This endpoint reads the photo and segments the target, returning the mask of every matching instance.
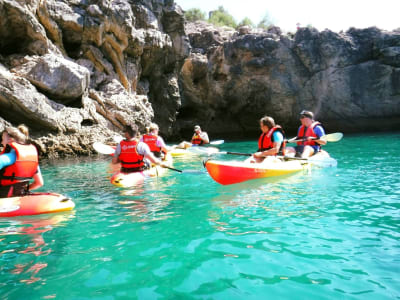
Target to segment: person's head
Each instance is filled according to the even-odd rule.
[[[22,144],[25,144],[27,140],[27,136],[22,132],[18,129],[14,127],[7,127],[3,130],[2,135],[2,144],[5,146],[10,143],[15,142]]]
[[[154,123],[151,123],[149,127],[149,133],[152,133],[157,134],[159,130],[159,129],[158,125]]]
[[[263,132],[268,132],[268,130],[269,130],[275,126],[275,122],[273,118],[268,116],[264,116],[264,117],[260,119],[260,127]]]
[[[19,131],[23,133],[26,137],[27,138],[29,138],[29,128],[24,124],[19,124],[21,125],[17,125],[19,126],[17,127]]]
[[[300,112],[300,120],[302,124],[303,125],[308,126],[312,123],[314,118],[314,114],[310,111],[304,110]]]
[[[199,133],[201,133],[201,127],[199,125],[195,125],[194,128],[194,132],[198,134]]]
[[[124,132],[123,130],[126,139],[131,139],[136,137],[138,130],[138,128],[136,124],[131,124],[133,125],[125,125],[124,130]]]

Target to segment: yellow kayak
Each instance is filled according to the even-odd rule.
[[[131,187],[141,183],[147,178],[154,177],[159,177],[164,175],[167,169],[157,165],[155,165],[148,169],[142,171],[136,172],[127,173],[119,171],[112,176],[110,180],[113,185],[120,187]],[[168,154],[164,162],[166,162],[168,166],[172,166],[173,162],[172,156]]]

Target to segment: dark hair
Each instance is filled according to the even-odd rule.
[[[124,130],[124,132],[128,133],[131,138],[132,138],[136,137],[138,130],[138,128],[136,124],[131,124],[133,125],[125,125]]]
[[[311,119],[314,119],[314,114],[310,111],[304,110],[300,112],[300,115]]]
[[[260,119],[260,123],[261,123],[271,129],[272,128],[275,126],[275,122],[273,118],[268,116],[264,116],[264,117]]]

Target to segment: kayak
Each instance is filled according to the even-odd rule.
[[[223,185],[233,184],[255,179],[275,177],[293,174],[305,170],[309,169],[310,166],[314,165],[326,167],[331,166],[336,166],[336,160],[330,157],[326,151],[321,151],[320,153],[315,155],[308,159],[281,157],[268,157],[261,163],[252,163],[244,161],[226,161],[210,160],[203,162],[210,176],[217,182]]]
[[[287,175],[301,171],[307,168],[308,164],[307,162],[299,161],[297,160],[285,161],[278,158],[271,157],[271,159],[267,158],[263,163],[253,163],[241,161],[227,161],[209,160],[205,162],[205,166],[210,176],[217,182],[223,185],[226,185],[238,183],[249,180],[272,177]]]
[[[169,153],[174,157],[182,156],[187,155],[210,155],[215,154],[219,152],[219,149],[215,147],[195,146],[193,146],[186,149],[176,148],[172,149]]]
[[[52,213],[72,210],[75,206],[74,202],[68,198],[60,194],[54,193],[34,193],[26,195],[15,197],[4,198],[0,198],[0,217],[7,217],[22,216],[42,214],[48,213]]]
[[[167,169],[157,165],[155,165],[150,168],[139,172],[134,172],[128,173],[119,171],[111,177],[110,182],[114,185],[120,187],[130,187],[134,186],[143,182],[146,178],[157,177],[164,175]],[[167,158],[163,161],[169,166],[172,166],[173,161],[171,156],[167,154]]]

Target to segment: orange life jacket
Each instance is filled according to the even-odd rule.
[[[147,144],[152,152],[156,152],[160,153],[161,151],[161,147],[159,147],[156,145],[158,137],[159,136],[155,135],[154,135],[147,134],[143,135],[143,142]]]
[[[195,134],[192,139],[191,142],[192,144],[196,145],[200,145],[204,144],[204,142],[201,138],[200,135],[196,134]]]
[[[6,167],[0,171],[0,186],[6,186],[13,185],[17,183],[29,181],[34,175],[37,171],[38,165],[38,154],[37,150],[35,146],[31,144],[27,145],[20,144],[13,141],[9,146],[16,151],[16,159],[15,163],[11,165]],[[9,147],[5,147],[5,148],[1,154],[9,152],[11,150]]]
[[[121,148],[121,152],[119,156],[119,159],[121,163],[121,169],[124,171],[132,171],[130,172],[140,171],[144,169],[145,164],[143,160],[144,156],[139,154],[137,151],[137,146],[138,142],[135,140],[130,141],[124,140],[123,139],[120,143]]]
[[[310,127],[305,127],[303,124],[299,129],[297,138],[300,139],[308,137],[312,137],[317,138],[317,136],[314,131],[315,126],[320,125],[321,125],[320,122],[316,121],[312,123]],[[309,140],[305,141],[301,141],[297,142],[297,145],[308,145],[312,146],[319,145],[313,140]]]
[[[274,139],[273,138],[273,134],[276,130],[277,131],[281,132],[284,138],[283,143],[282,141],[281,145],[277,154],[282,155],[284,155],[285,149],[286,147],[285,134],[281,126],[277,125],[272,128],[266,133],[262,133],[259,139],[258,144],[258,152],[269,150],[269,149],[273,148]]]

